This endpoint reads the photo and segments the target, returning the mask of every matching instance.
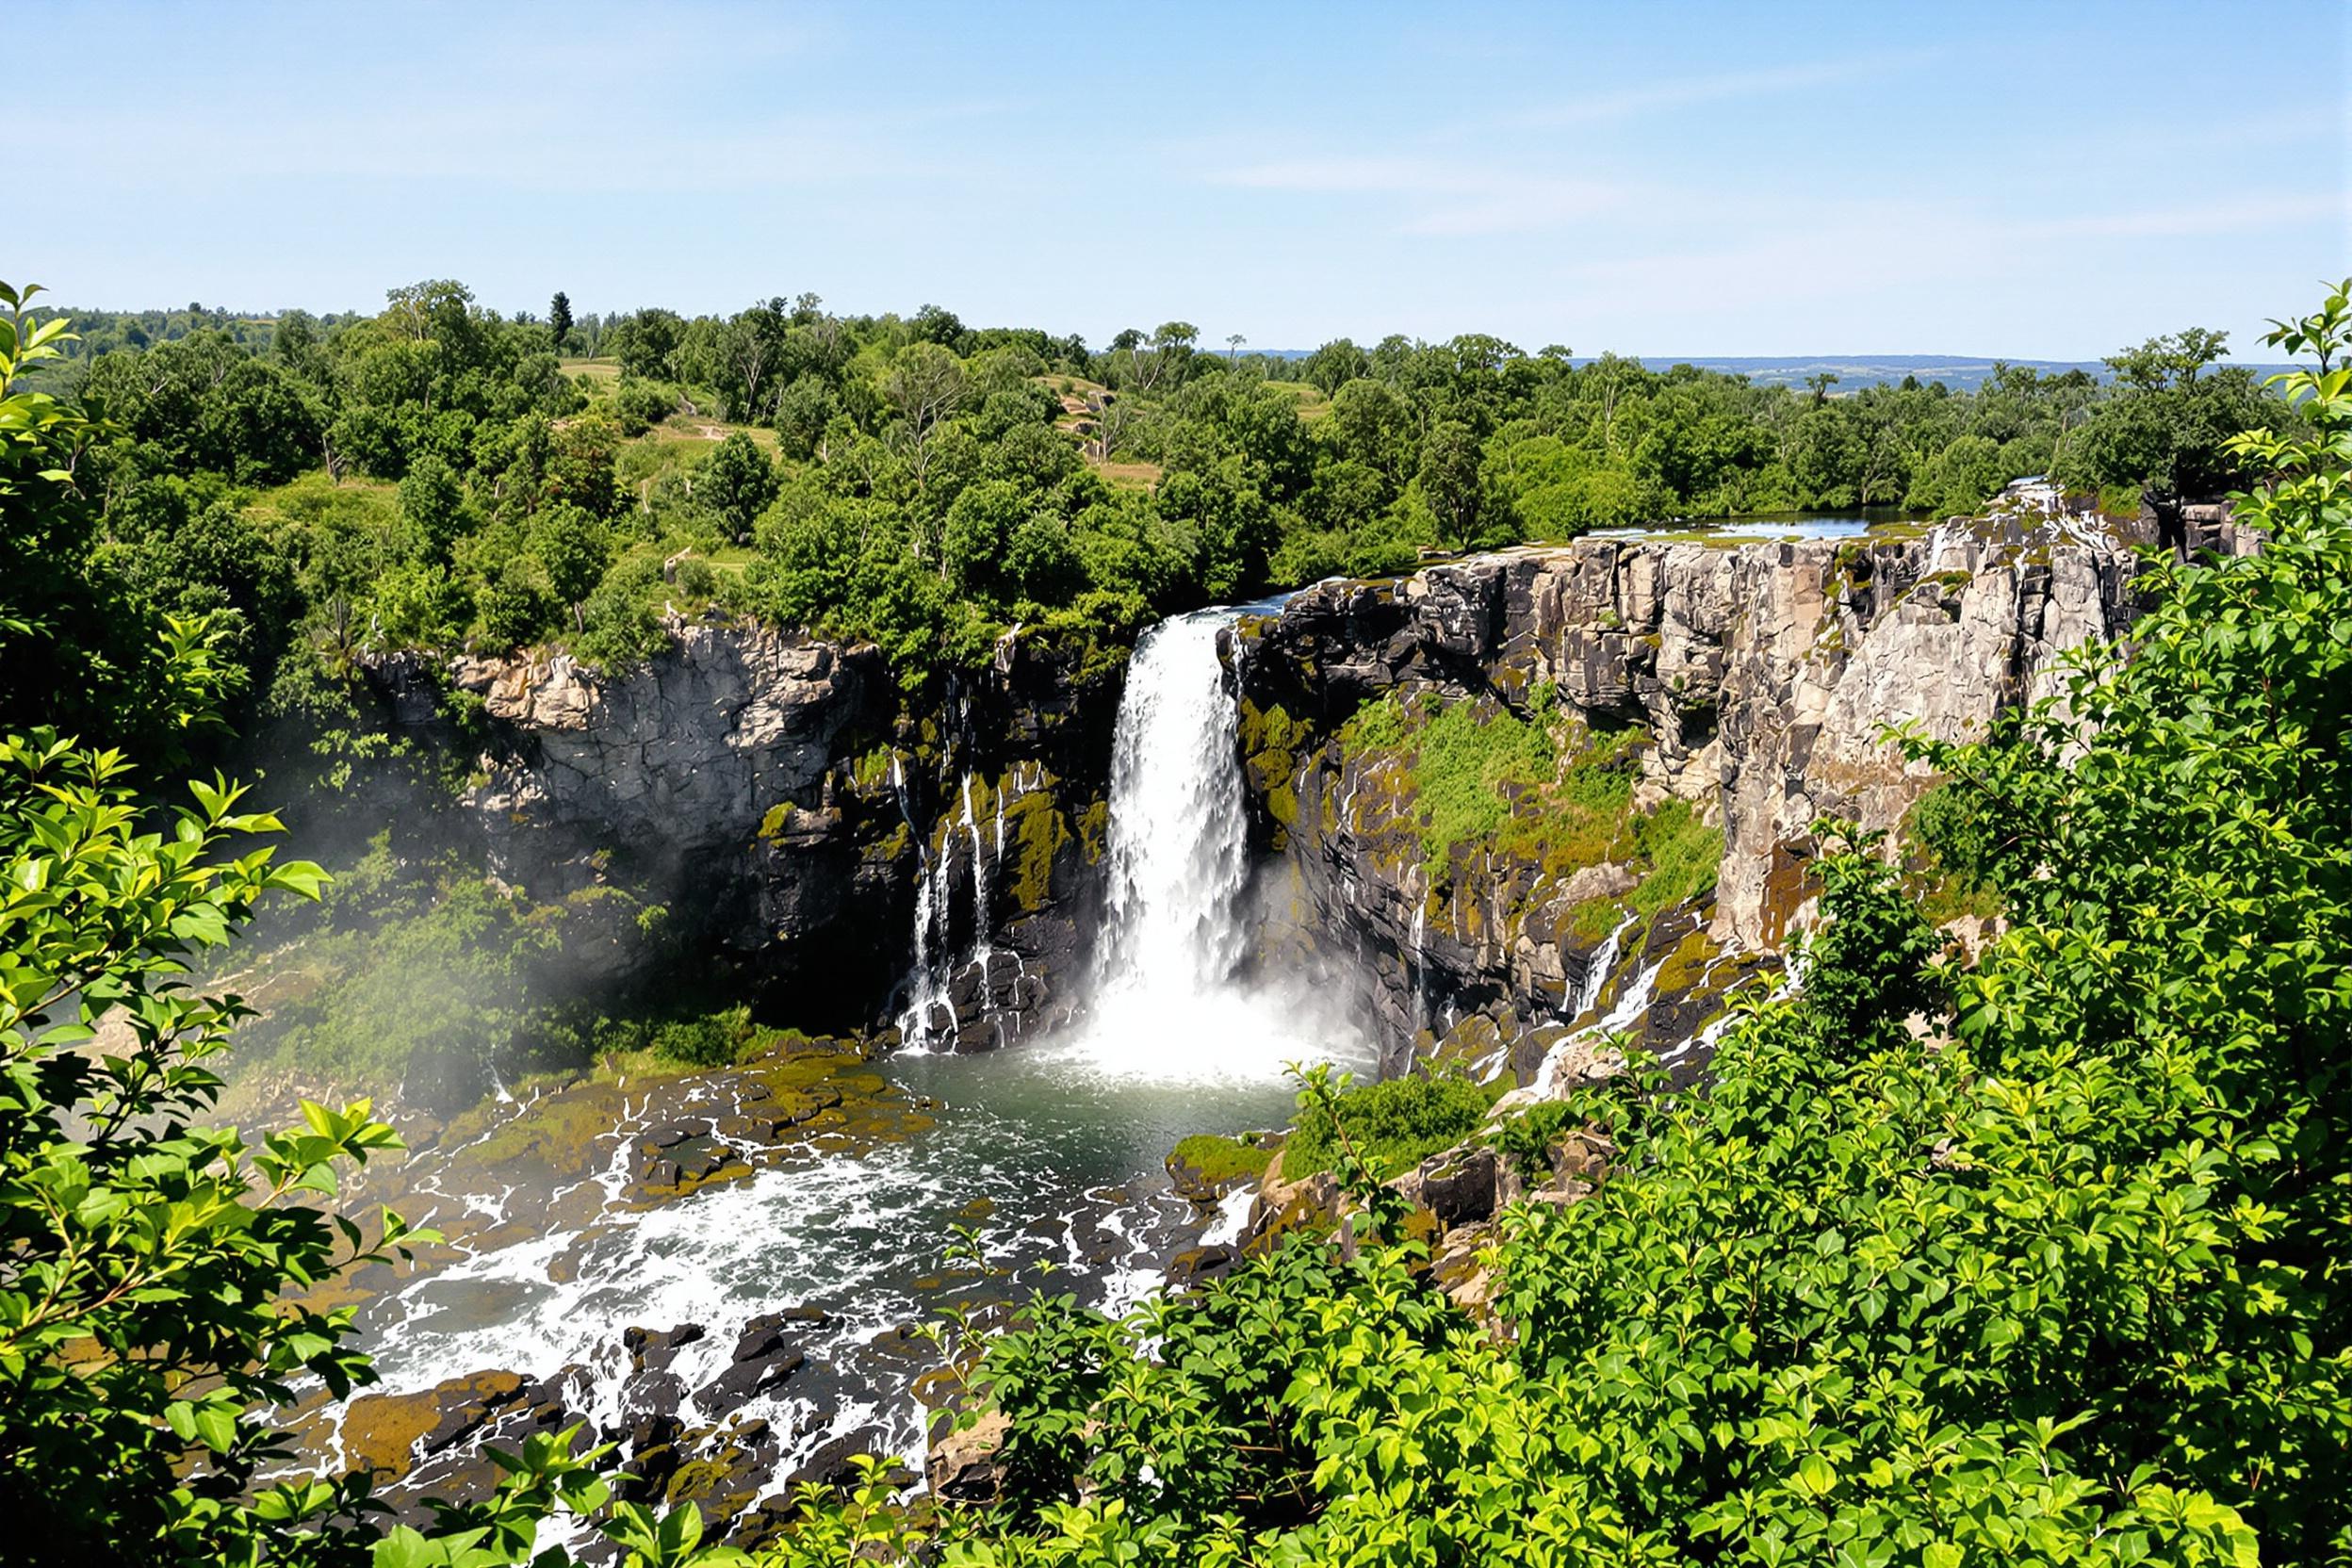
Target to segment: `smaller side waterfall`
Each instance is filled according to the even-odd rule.
[[[956,1028],[956,1005],[950,991],[959,972],[977,965],[985,990],[993,956],[991,871],[1004,853],[1003,805],[999,799],[995,854],[991,857],[974,803],[975,776],[968,772],[961,780],[958,816],[939,835],[935,850],[925,850],[918,872],[912,939],[912,963],[906,983],[906,1005],[897,1020],[906,1047],[919,1052],[948,1045]],[[972,939],[960,952],[956,944],[958,837],[972,863]],[[892,773],[905,808],[904,776],[895,759]]]
[[[1630,911],[1589,958],[1583,980],[1571,1005],[1562,1010],[1562,1022],[1572,1022],[1596,1006],[1617,962],[1622,939],[1639,918]]]

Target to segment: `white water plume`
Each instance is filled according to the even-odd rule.
[[[1244,802],[1234,742],[1234,706],[1217,651],[1217,635],[1231,617],[1205,612],[1168,621],[1146,634],[1135,653],[1116,730],[1108,825],[1110,876],[1104,972],[1108,986],[1205,990],[1224,986],[1242,955],[1246,938],[1237,905],[1247,874]]]
[[[1090,1020],[1062,1049],[1071,1060],[1113,1076],[1169,1080],[1266,1080],[1293,1060],[1326,1060],[1362,1048],[1324,999],[1244,985],[1235,977],[1250,944],[1248,834],[1233,685],[1218,651],[1219,634],[1245,612],[1215,608],[1171,618],[1148,631],[1135,647],[1117,721],[1108,810],[1108,889]]]

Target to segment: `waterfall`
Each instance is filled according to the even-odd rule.
[[[1247,877],[1246,816],[1235,739],[1236,711],[1217,646],[1217,634],[1233,618],[1230,612],[1209,611],[1178,617],[1155,626],[1137,645],[1116,722],[1108,821],[1109,886],[1102,975],[1103,991],[1148,994],[1170,1003],[1225,988],[1245,949],[1247,934],[1237,905]]]
[[[1562,1010],[1560,1021],[1571,1022],[1596,1006],[1615,965],[1623,935],[1636,923],[1638,915],[1628,912],[1623,922],[1613,929],[1599,948],[1588,958],[1586,973],[1571,1005]]]
[[[1406,972],[1404,977],[1412,996],[1413,1011],[1408,1050],[1417,1050],[1419,1036],[1428,1025],[1428,1004],[1425,953],[1427,899],[1423,898],[1415,903],[1404,963]]]
[[[972,776],[967,772],[962,782],[962,821],[972,856],[972,886],[974,917],[973,961],[985,967],[992,950],[991,930],[992,926],[988,858],[984,849],[982,832],[972,803]],[[998,846],[1001,856],[1002,841],[1001,819]]]
[[[1108,806],[1105,922],[1098,942],[1092,1004],[1083,1029],[1068,1044],[1073,1059],[1110,1075],[1190,1081],[1274,1079],[1286,1062],[1360,1058],[1363,1041],[1335,998],[1247,986],[1236,977],[1251,939],[1247,829],[1233,683],[1218,654],[1218,634],[1244,612],[1219,608],[1174,617],[1150,629],[1136,645],[1116,722]]]
[[[956,968],[953,940],[953,829],[940,835],[936,855],[926,846],[911,809],[903,765],[895,751],[891,760],[891,778],[902,816],[915,836],[919,858],[912,936],[912,963],[906,984],[906,1005],[896,1021],[906,1047],[917,1052],[933,1048],[935,1033],[953,1034],[953,1025],[940,1032],[936,1020],[950,1009],[950,984]],[[988,931],[987,866],[972,808],[972,777],[966,775],[962,789],[963,816],[972,852],[976,936],[985,961]]]

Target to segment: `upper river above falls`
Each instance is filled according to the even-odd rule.
[[[1684,537],[1719,541],[1754,541],[1786,539],[1836,539],[1863,537],[1874,529],[1923,520],[1919,515],[1890,508],[1873,508],[1848,512],[1803,512],[1751,514],[1737,516],[1691,519],[1595,531],[1590,537],[1627,539],[1672,539]]]

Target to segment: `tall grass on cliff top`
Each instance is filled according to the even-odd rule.
[[[1577,1103],[1622,1149],[1616,1173],[1583,1203],[1511,1214],[1495,1259],[1505,1335],[1464,1317],[1414,1271],[1414,1247],[1369,1246],[1351,1261],[1298,1241],[1208,1291],[1113,1323],[1054,1302],[989,1348],[984,1377],[1010,1425],[1006,1496],[988,1509],[943,1508],[927,1548],[948,1564],[1919,1564],[2343,1563],[2352,1547],[2352,1090],[2344,1046],[2352,1003],[2352,375],[2331,367],[2347,343],[2351,285],[2270,342],[2323,368],[2288,379],[2314,433],[2294,442],[2248,436],[2242,455],[2269,479],[2240,512],[2271,541],[2260,558],[2156,568],[2160,599],[2128,664],[2111,648],[2081,655],[2066,701],[2091,734],[2042,709],[1966,747],[1914,743],[2000,830],[1975,868],[2000,888],[2013,924],[1972,966],[1951,956],[1875,856],[1837,855],[1817,865],[1825,914],[1801,995],[1745,1004],[1703,1094],[1612,1086]],[[904,1558],[911,1528],[835,1509],[780,1560],[814,1564],[869,1534]]]

